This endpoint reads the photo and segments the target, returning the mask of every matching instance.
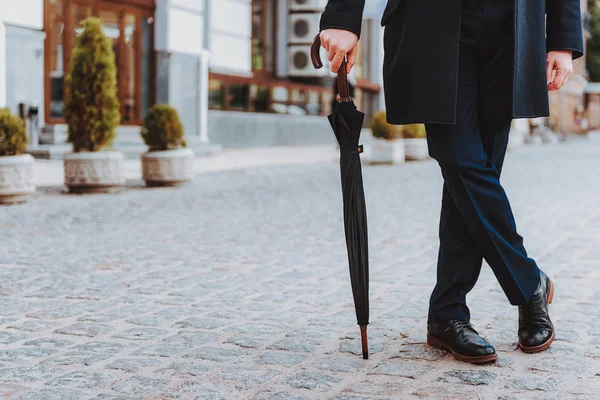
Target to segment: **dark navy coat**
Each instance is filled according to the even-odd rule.
[[[389,0],[380,24],[385,25],[384,42],[384,87],[388,122],[396,124],[421,122],[442,123],[455,123],[458,67],[458,54],[461,26],[461,0]],[[513,118],[548,116],[549,110],[546,74],[546,52],[553,50],[572,50],[574,59],[583,56],[583,38],[580,7],[580,0],[515,0],[514,32],[515,44],[513,84]],[[330,0],[321,18],[320,29],[335,28],[346,29],[360,35],[365,0]]]

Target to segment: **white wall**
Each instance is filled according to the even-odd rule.
[[[251,27],[251,0],[212,0],[210,9],[211,29],[210,45],[211,57],[211,70],[216,71],[224,71],[245,74],[251,73],[252,69],[251,60],[251,38],[252,34]]]
[[[202,53],[204,41],[205,0],[157,0],[156,23],[156,42],[155,46],[157,51],[176,52],[198,55]]]
[[[42,30],[43,28],[43,0],[0,0],[0,19],[6,24],[21,26]]]

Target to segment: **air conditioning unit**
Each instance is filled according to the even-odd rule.
[[[315,69],[312,63],[310,55],[310,44],[306,45],[291,45],[288,47],[289,65],[288,75],[292,77],[324,77],[329,75],[329,63],[326,62],[328,58],[325,50],[321,47],[321,57],[325,65],[320,69]]]
[[[315,11],[322,12],[325,8],[327,4],[328,0],[289,0],[289,10],[293,12],[298,11]]]
[[[316,13],[312,14],[291,14],[289,18],[289,43],[294,44],[310,44],[319,32],[320,13]]]

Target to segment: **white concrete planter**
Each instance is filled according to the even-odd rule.
[[[370,162],[376,164],[401,164],[405,162],[405,144],[403,139],[386,140],[384,139],[374,138],[373,142],[371,146],[370,158]]]
[[[30,154],[25,155],[5,156],[0,156],[0,204],[4,204],[21,203],[27,201],[30,195],[35,192],[35,163],[34,159]]]
[[[142,154],[141,158],[142,164],[143,178],[146,182],[148,186],[172,186],[182,184],[189,181],[193,178],[194,166],[194,152],[190,149],[176,149],[178,150],[158,151],[149,152]]]
[[[427,139],[423,138],[413,138],[409,139],[405,139],[406,153],[406,160],[425,160],[429,158],[428,148],[427,143]]]
[[[124,164],[124,156],[119,152],[107,152],[102,151],[98,152],[88,152],[70,153],[65,155],[64,162],[65,183],[71,193],[105,193],[117,188],[125,183]]]

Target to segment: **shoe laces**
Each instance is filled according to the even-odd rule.
[[[458,319],[450,321],[448,327],[444,330],[447,331],[453,326],[456,330],[469,329],[473,331],[477,334],[479,334],[475,329],[473,325],[468,321],[463,319]]]

